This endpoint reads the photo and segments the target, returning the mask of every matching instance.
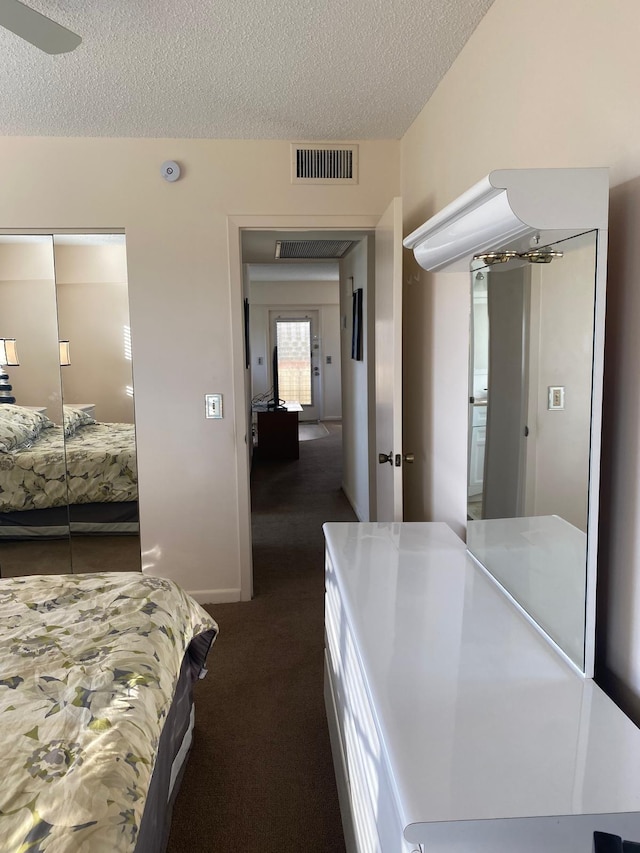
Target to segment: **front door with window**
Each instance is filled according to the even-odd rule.
[[[287,310],[286,312],[270,311],[272,346],[278,346],[278,374],[280,398],[288,402],[299,402],[303,408],[300,420],[312,421],[320,419],[321,413],[320,386],[320,343],[318,333],[318,310],[296,311]]]

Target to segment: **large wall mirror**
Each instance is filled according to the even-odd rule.
[[[470,363],[467,545],[473,553],[582,670],[584,661],[587,543],[597,232],[593,231],[535,249],[529,261],[519,256],[489,265],[475,260],[471,274],[472,295]]]
[[[140,571],[140,557],[131,337],[129,318],[125,234],[4,234],[0,236],[0,362],[0,453],[0,572],[3,577],[30,574],[130,570]]]
[[[607,169],[545,169],[495,171],[405,239],[423,268],[434,270],[471,271],[467,505],[467,546],[470,553],[576,670],[592,677],[594,663],[600,445],[608,191]]]

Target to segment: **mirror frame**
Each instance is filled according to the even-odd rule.
[[[596,231],[596,256],[594,322],[588,499],[585,618],[584,669],[580,669],[516,600],[516,605],[572,667],[587,677],[593,677],[594,665],[601,437],[604,349],[604,331],[609,191],[608,168],[577,168],[573,169],[515,169],[494,171],[405,238],[403,245],[412,250],[419,265],[429,271],[463,272],[468,276],[474,256],[485,252],[508,251],[522,252],[531,248],[532,240],[541,245],[576,236],[586,231]],[[489,573],[496,584],[508,594],[502,585]]]

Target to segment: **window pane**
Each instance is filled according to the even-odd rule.
[[[276,324],[276,330],[278,354],[278,366],[279,396],[286,401],[296,401],[303,405],[312,405],[311,384],[311,332],[309,320],[294,321],[278,320]]]

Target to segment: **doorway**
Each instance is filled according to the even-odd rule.
[[[275,217],[234,217],[229,219],[230,281],[233,293],[234,329],[233,338],[236,368],[235,418],[238,425],[238,440],[246,442],[247,453],[237,455],[238,467],[241,570],[241,598],[246,600],[252,597],[251,504],[250,478],[252,458],[252,441],[249,414],[256,389],[266,393],[271,388],[269,343],[265,336],[263,351],[258,350],[253,334],[246,341],[243,328],[254,325],[260,310],[251,299],[250,282],[256,267],[274,266],[274,241],[287,237],[309,240],[333,238],[357,244],[358,266],[350,271],[343,267],[355,258],[353,252],[338,262],[342,268],[339,272],[340,297],[331,331],[336,340],[329,345],[326,325],[320,315],[318,359],[320,378],[319,396],[322,406],[318,414],[319,421],[338,414],[334,423],[342,416],[342,432],[343,490],[361,522],[369,519],[371,461],[369,425],[373,420],[371,410],[375,379],[369,369],[367,347],[373,341],[372,312],[367,312],[367,293],[372,298],[373,288],[368,288],[373,272],[373,233],[379,217],[372,216],[352,217],[296,217],[289,219]],[[364,360],[351,360],[351,320],[352,290],[359,285],[365,292],[365,317],[370,317],[364,328]],[[305,284],[299,282],[296,298],[288,301],[283,299],[275,307],[283,318],[292,318],[292,309],[306,313],[319,306],[302,299]],[[247,234],[263,244],[271,242],[266,254],[256,256],[247,252]],[[328,399],[327,375],[340,371],[338,399]],[[281,258],[280,269],[293,276],[292,268],[297,261]],[[314,260],[316,268],[331,261],[325,258]],[[238,284],[242,282],[242,298],[238,299]]]

